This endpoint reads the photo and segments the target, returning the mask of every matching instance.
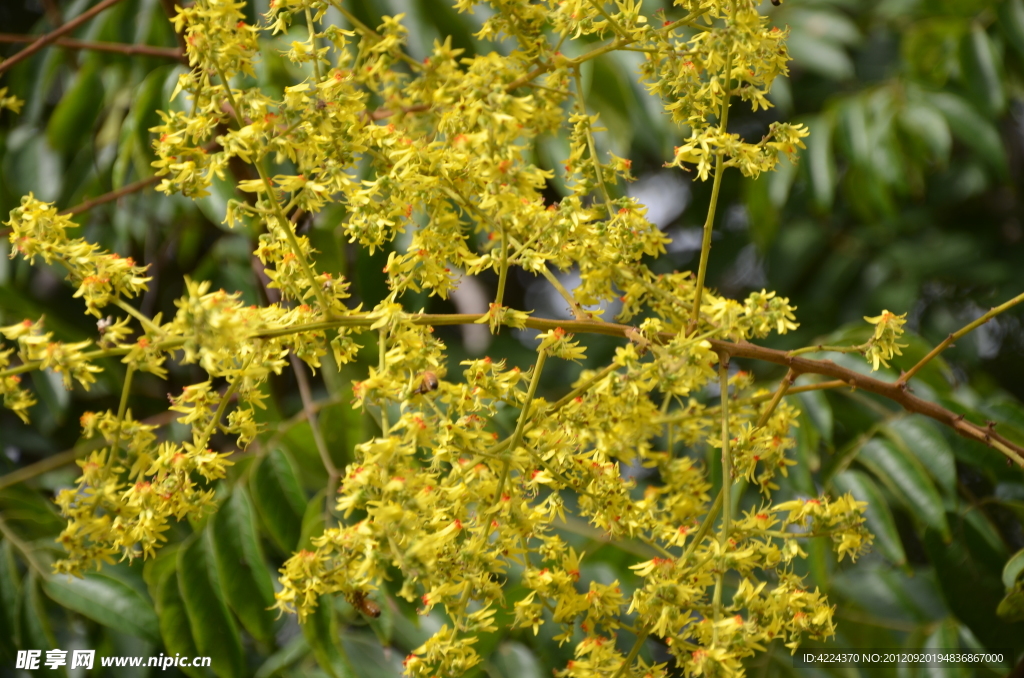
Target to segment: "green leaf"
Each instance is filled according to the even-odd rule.
[[[192,657],[200,655],[192,634],[188,616],[178,583],[175,558],[164,559],[172,565],[159,573],[160,578],[153,583],[153,594],[160,625],[161,636],[168,654],[179,654]],[[192,678],[204,678],[209,675],[208,670],[189,667],[180,669]]]
[[[290,554],[295,550],[300,539],[302,520],[307,504],[306,496],[301,487],[293,464],[285,452],[279,449],[274,449],[261,460],[251,476],[250,489],[255,506],[263,524],[274,542],[283,553]]]
[[[304,636],[296,635],[282,648],[268,657],[254,674],[254,678],[270,678],[300,659],[310,651],[310,647]]]
[[[307,615],[305,622],[300,624],[304,636],[312,649],[319,666],[333,678],[353,678],[355,673],[346,655],[338,632],[334,609],[330,596],[321,596],[314,611]]]
[[[244,487],[235,488],[230,498],[219,510],[212,522],[214,552],[219,577],[224,586],[225,597],[245,628],[257,639],[266,643],[272,643],[274,632],[274,613],[269,609],[274,603],[274,589],[257,537],[254,510]]]
[[[946,92],[934,92],[926,95],[934,107],[939,110],[946,119],[954,136],[977,153],[999,176],[1005,176],[1007,171],[1007,161],[1003,144],[995,125],[976,111],[968,102],[956,95]]]
[[[882,430],[898,447],[913,454],[947,496],[954,497],[957,492],[957,475],[953,451],[942,434],[930,421],[920,417],[908,417],[894,420],[885,425]]]
[[[1002,573],[1002,582],[1007,589],[1011,588],[1024,570],[1024,548],[1012,556],[1007,562]]]
[[[911,650],[922,649],[947,650],[955,650],[960,648],[959,625],[955,617],[949,617],[936,625],[934,630],[926,637],[920,647],[913,646],[907,648]],[[941,678],[965,678],[972,674],[971,669],[965,666],[949,665],[941,668],[934,667],[921,673],[930,677]]]
[[[903,132],[918,142],[931,160],[944,164],[948,161],[952,146],[952,136],[945,118],[934,107],[921,104],[909,104],[900,111],[898,121]]]
[[[19,637],[20,633],[18,614],[21,591],[21,580],[14,558],[13,548],[8,540],[4,539],[0,543],[0,656],[9,659],[14,659],[16,650],[20,645]]]
[[[807,159],[806,165],[810,176],[815,202],[819,209],[826,210],[830,208],[833,202],[836,182],[836,171],[832,148],[832,140],[833,124],[831,116],[819,115],[804,121],[810,133],[805,154]]]
[[[82,135],[90,133],[103,104],[104,88],[99,74],[98,61],[89,60],[86,66],[79,70],[74,82],[61,98],[47,124],[47,138],[51,147],[58,152],[65,153],[69,152],[80,144]]]
[[[213,672],[221,678],[231,678],[242,675],[244,670],[244,657],[237,627],[223,598],[223,584],[218,581],[209,531],[204,530],[190,543],[179,551],[177,562],[177,581],[197,649],[200,655],[212,657]]]
[[[500,678],[544,678],[544,672],[535,655],[528,647],[518,642],[513,641],[501,643],[489,660]]]
[[[57,648],[49,616],[44,604],[44,597],[40,596],[37,575],[31,570],[26,578],[21,601],[20,615],[21,635],[21,647],[27,649],[38,649],[44,651]],[[59,671],[60,675],[66,675],[65,667],[60,667]]]
[[[325,526],[325,520],[324,511],[326,488],[317,493],[308,503],[303,517],[301,529],[301,534],[299,542],[299,548],[304,549],[308,549],[313,547],[310,540],[323,534]]]
[[[100,624],[130,635],[136,636],[156,643],[160,642],[159,622],[151,601],[140,592],[121,581],[99,572],[86,574],[83,578],[56,575],[43,582],[43,589],[50,598],[62,606],[75,611]]]
[[[822,391],[810,391],[798,394],[802,407],[824,440],[831,444],[833,437],[833,412],[826,396]]]
[[[997,608],[997,615],[1006,620],[1012,622],[1024,621],[1024,583],[1017,583],[1006,595],[1000,602]]]
[[[974,101],[991,117],[998,117],[1006,108],[1006,98],[993,47],[985,30],[979,25],[975,24],[970,32],[965,35],[961,44],[961,61],[963,68],[965,81]]]
[[[905,565],[906,557],[893,516],[884,495],[868,475],[855,470],[847,470],[836,475],[832,482],[834,487],[842,493],[850,493],[859,501],[868,502],[865,512],[866,525],[875,538],[873,544],[886,559],[897,565]]]
[[[946,517],[941,496],[920,462],[910,454],[901,451],[889,442],[875,438],[869,441],[862,447],[857,458],[864,465],[900,499],[906,509],[923,524],[937,530],[947,542],[952,538]]]
[[[1004,0],[998,6],[998,19],[996,23],[1010,45],[1024,58],[1024,0]]]
[[[923,535],[923,543],[941,584],[941,591],[949,606],[950,611],[988,648],[1008,648],[1014,653],[1024,649],[1024,624],[1007,622],[997,616],[997,609],[1005,594],[998,572],[991,572],[986,564],[977,560],[968,543],[969,539],[958,539],[947,543],[935,530],[926,530]],[[975,527],[966,521],[957,527],[968,537]]]
[[[815,37],[805,32],[795,33],[790,35],[787,45],[795,65],[814,72],[831,79],[840,81],[850,79],[854,74],[854,67],[851,59],[843,47],[831,41]]]

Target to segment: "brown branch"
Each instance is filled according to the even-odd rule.
[[[1024,447],[1007,439],[993,430],[995,425],[980,426],[937,404],[912,395],[904,385],[867,376],[840,366],[829,360],[816,360],[793,356],[787,352],[747,343],[708,339],[712,349],[721,355],[737,358],[747,358],[781,365],[790,368],[795,376],[802,374],[817,374],[841,381],[855,389],[861,389],[891,400],[910,412],[927,416],[951,428],[960,435],[997,450],[1024,468]],[[524,322],[526,327],[543,331],[560,328],[568,332],[598,334],[626,338],[636,329],[630,326],[593,320],[562,320],[531,317]],[[299,332],[323,331],[344,326],[354,327],[365,326],[373,320],[369,314],[361,313],[321,322],[266,331],[253,336],[266,338],[289,335]],[[447,326],[476,323],[485,314],[409,314],[404,317],[416,325]],[[677,336],[664,331],[658,335],[660,340],[669,341]]]
[[[998,450],[1024,468],[1024,447],[1010,441],[993,430],[994,425],[982,426],[969,422],[965,418],[937,404],[912,395],[903,384],[883,381],[839,366],[830,360],[816,360],[789,356],[786,352],[742,342],[734,343],[711,339],[710,343],[716,351],[740,358],[750,358],[787,366],[796,373],[813,373],[844,381],[851,386],[879,395],[899,404],[907,411],[927,416],[951,428],[960,435]]]
[[[52,43],[57,46],[75,50],[87,50],[121,54],[129,56],[150,56],[177,60],[187,64],[187,57],[181,52],[174,48],[166,48],[143,45],[132,45],[119,43],[88,41],[84,41],[68,38],[59,38]],[[14,34],[0,33],[0,43],[28,43],[34,40],[33,36]]]
[[[26,59],[48,45],[56,41],[66,34],[71,32],[106,9],[116,4],[119,0],[102,0],[99,4],[67,22],[59,28],[40,37],[27,47],[0,63],[0,73],[4,72],[16,64]]]
[[[122,197],[139,191],[160,181],[162,177],[154,175],[145,179],[140,180],[116,190],[99,196],[62,211],[61,214],[76,215],[87,211],[99,205],[114,201]]]

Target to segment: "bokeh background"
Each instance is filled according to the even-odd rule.
[[[778,8],[765,1],[763,11],[790,33],[791,75],[772,89],[774,108],[755,114],[734,102],[729,130],[756,141],[776,119],[803,122],[812,132],[799,162],[753,181],[731,171],[724,180],[709,273],[710,285],[735,298],[766,287],[796,303],[801,328],[771,344],[781,348],[862,340],[867,336],[866,314],[907,313],[911,345],[894,367],[908,367],[949,333],[1024,290],[1024,0],[788,0]],[[233,657],[221,675],[354,675],[364,678],[399,675],[402,658],[443,622],[382,595],[383,616],[371,624],[340,601],[310,631],[240,599],[271,603],[276,568],[318,532],[324,475],[291,373],[272,381],[265,436],[238,460],[216,519],[177,527],[162,558],[146,566],[119,564],[78,583],[48,578],[28,566],[24,548],[45,564],[56,555],[53,539],[62,525],[50,498],[76,476],[73,458],[94,444],[80,439],[78,418],[84,411],[116,408],[124,366],[112,359],[92,390],[67,392],[51,374],[31,375],[39,401],[29,426],[0,409],[0,517],[11,534],[0,540],[0,674],[10,671],[17,648],[97,648],[100,653],[144,655],[210,646]],[[837,563],[823,544],[808,547],[807,583],[827,591],[836,608],[839,636],[827,646],[851,648],[1005,648],[1018,658],[1024,650],[1024,600],[1012,599],[996,612],[1016,574],[1004,565],[1024,547],[1024,475],[998,455],[865,394],[836,390],[801,394],[798,462],[780,497],[849,490],[868,501],[877,549],[857,564]],[[184,65],[173,59],[51,46],[0,77],[0,84],[27,102],[20,115],[0,111],[0,214],[6,215],[27,192],[67,208],[151,176],[151,133]],[[199,201],[142,190],[76,216],[84,237],[150,265],[154,280],[139,306],[146,314],[172,313],[186,274],[264,304],[268,298],[251,256],[255,233],[228,230],[221,222],[234,185],[228,180]],[[598,147],[632,159],[636,183],[613,188],[639,197],[674,243],[656,265],[667,271],[695,268],[711,185],[663,164],[684,135],[635,80],[641,54],[616,52],[583,67],[587,102],[604,124]],[[920,374],[918,392],[1024,443],[1024,339],[1019,312],[1010,311],[972,333]],[[96,328],[57,269],[10,259],[5,237],[0,252],[0,326],[41,315],[59,338],[70,341],[96,337]],[[346,6],[367,25],[377,26],[382,15],[405,14],[411,57],[421,59],[435,39],[448,37],[468,54],[512,48],[472,36],[491,9],[483,3],[471,14],[457,14],[445,0],[346,0]],[[356,299],[371,307],[383,297],[386,250],[371,256],[340,236],[344,207],[336,206],[301,224],[319,251],[320,266],[350,277]],[[371,341],[361,362],[311,380],[325,436],[338,464],[351,460],[352,446],[376,432],[374,421],[350,410],[346,389],[377,358]],[[82,41],[177,48],[163,0],[124,0],[68,36]],[[486,661],[473,674],[507,678],[544,677],[570,659],[571,644],[559,647],[546,628],[539,635],[498,633],[478,646]],[[23,46],[24,35],[45,33],[91,6],[89,0],[0,1],[0,54],[8,56]],[[504,356],[525,368],[532,362],[533,342],[527,333],[490,334],[477,327],[437,329],[449,345],[452,372],[465,357]],[[1011,668],[797,670],[781,645],[751,662],[750,675],[1005,675]],[[166,395],[205,377],[187,366],[171,368],[169,382],[137,374],[131,407],[135,415],[165,424],[168,437],[186,433],[166,415]],[[638,555],[604,543],[587,525],[569,523],[566,536],[591,557],[583,578],[629,582]],[[547,282],[525,276],[511,276],[505,302],[549,317],[570,316]],[[405,297],[409,310],[482,312],[493,295],[494,279],[467,280],[451,300]],[[278,55],[304,28],[266,41],[257,75],[261,86],[277,91],[307,75]],[[564,136],[551,136],[535,147],[536,163],[560,173],[569,148]],[[579,365],[551,365],[551,397],[580,371]],[[592,365],[609,358],[615,342],[587,338]],[[774,367],[743,364],[765,381],[782,377]],[[853,368],[867,370],[858,356],[829,356]],[[646,2],[644,11],[681,12],[664,2]],[[180,572],[182,554],[207,567]],[[247,8],[253,22],[267,5],[258,0]],[[668,658],[654,640],[643,655]],[[713,453],[678,450],[705,459],[715,472]],[[233,590],[225,585],[240,569],[247,573]],[[117,676],[144,675],[147,670],[115,669]],[[345,24],[332,9],[326,20]]]

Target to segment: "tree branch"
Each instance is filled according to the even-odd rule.
[[[71,32],[103,11],[119,2],[121,0],[102,0],[99,4],[67,22],[59,28],[40,37],[27,47],[0,63],[0,73],[4,72],[18,63],[28,58],[43,48],[55,42],[64,35]]]
[[[87,50],[121,54],[129,56],[150,56],[171,59],[187,64],[187,57],[177,49],[171,48],[156,47],[147,45],[136,45],[108,42],[86,41],[67,38],[59,38],[52,43],[57,46],[75,50]],[[34,40],[34,36],[4,33],[0,33],[0,43],[29,43]]]
[[[122,197],[139,191],[149,186],[159,183],[162,177],[154,175],[145,179],[140,180],[116,190],[99,196],[62,211],[61,214],[76,215],[85,212],[99,205],[114,201]]]

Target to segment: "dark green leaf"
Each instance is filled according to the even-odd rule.
[[[944,437],[929,420],[919,417],[907,417],[891,421],[881,430],[902,450],[912,453],[944,492],[951,497],[956,496],[956,485],[957,479],[954,454]]]
[[[254,512],[245,488],[240,486],[235,488],[230,498],[218,511],[212,522],[214,552],[219,576],[228,603],[237,615],[246,629],[257,639],[266,643],[272,642],[274,629],[274,613],[269,609],[274,603],[274,588],[257,537]]]
[[[1024,548],[1012,556],[1007,562],[1002,573],[1002,582],[1007,589],[1011,588],[1024,570]]]
[[[1011,46],[1017,51],[1020,56],[1024,58],[1024,0],[1005,0],[998,5],[998,14],[999,20],[995,22]]]
[[[312,649],[319,666],[333,678],[354,678],[355,673],[345,653],[338,631],[334,609],[330,597],[321,596],[315,610],[309,614],[301,625],[303,634]]]
[[[807,169],[809,173],[815,201],[818,207],[824,210],[830,208],[834,199],[836,171],[832,151],[832,136],[833,124],[830,116],[822,115],[804,121],[810,132],[805,153]]]
[[[904,132],[912,138],[917,140],[927,153],[929,159],[942,163],[947,163],[952,146],[952,136],[946,119],[933,107],[922,104],[909,104],[899,112],[899,123]]]
[[[927,95],[933,106],[940,111],[947,121],[955,137],[972,149],[1000,176],[1004,176],[1007,170],[1005,153],[1002,141],[994,124],[976,111],[968,102],[954,94],[946,92],[936,92]]]
[[[0,543],[0,656],[9,659],[13,659],[19,643],[20,630],[18,621],[18,613],[21,594],[21,579],[14,558],[13,548],[8,540],[4,539]]]
[[[923,543],[940,581],[942,593],[952,611],[987,648],[1007,648],[1017,652],[1024,648],[1024,623],[1008,623],[997,616],[997,609],[1004,596],[1004,588],[998,574],[987,571],[987,567],[975,559],[969,547],[960,538],[949,543],[933,530],[925,530]],[[974,530],[970,523],[965,522],[961,529],[965,531]]]
[[[831,406],[823,391],[810,391],[798,394],[802,407],[824,440],[831,445],[833,436],[833,415]]]
[[[544,678],[544,673],[533,652],[522,643],[511,641],[500,644],[490,660],[498,676],[502,678]]]
[[[160,641],[159,623],[152,604],[143,594],[123,582],[99,572],[86,574],[83,578],[55,575],[44,582],[43,589],[51,599],[64,607],[75,611],[103,625],[156,643]]]
[[[295,550],[301,535],[302,520],[307,504],[307,500],[298,480],[297,474],[291,461],[281,449],[274,449],[261,460],[251,475],[250,488],[254,503],[261,520],[274,542],[283,553],[290,554]]]
[[[325,523],[324,511],[326,490],[320,490],[308,503],[302,522],[301,536],[299,542],[300,549],[309,549],[312,547],[311,540],[323,534]]]
[[[255,673],[253,678],[270,678],[278,674],[284,669],[296,662],[308,653],[311,648],[303,635],[296,635],[282,648],[268,657]]]
[[[51,147],[59,152],[66,153],[77,147],[83,134],[91,134],[92,128],[103,104],[104,89],[96,61],[89,61],[87,66],[79,70],[76,78],[68,91],[62,96],[47,125],[47,138]]]
[[[20,639],[22,648],[43,650],[45,655],[46,650],[58,648],[51,625],[51,621],[44,604],[44,598],[40,593],[36,574],[30,571],[25,580],[21,599],[20,620],[22,634]],[[62,666],[59,670],[60,675],[66,675],[66,671]]]
[[[937,489],[918,460],[909,453],[902,452],[888,441],[872,439],[861,448],[857,459],[863,464],[900,499],[906,509],[923,524],[936,530],[948,541],[951,537],[950,530],[946,518],[942,500]]]
[[[232,678],[243,675],[244,659],[238,630],[223,598],[223,585],[218,579],[209,532],[204,530],[189,544],[180,549],[177,561],[177,581],[197,649],[201,655],[211,657],[213,671],[219,678]]]
[[[168,654],[177,654],[194,657],[200,655],[191,631],[189,619],[179,587],[176,568],[176,558],[167,559],[175,569],[166,569],[160,573],[160,577],[153,585],[155,606],[158,614],[162,639]],[[208,669],[189,668],[181,669],[188,675],[194,678],[205,678],[210,675]]]
[[[1002,113],[1006,105],[1006,98],[996,59],[991,41],[983,28],[976,24],[969,33],[964,36],[961,46],[961,61],[963,65],[965,80],[973,99],[989,116],[996,117]]]

